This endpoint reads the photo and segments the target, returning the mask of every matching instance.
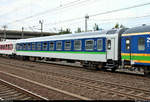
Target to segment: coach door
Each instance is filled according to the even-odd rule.
[[[110,59],[115,60],[115,39],[113,38],[108,38],[107,41],[107,59]]]
[[[126,44],[125,43],[126,47],[125,46],[126,49],[126,53],[130,54],[129,55],[129,60],[131,60],[131,38],[128,37],[128,39],[127,37],[125,42]]]

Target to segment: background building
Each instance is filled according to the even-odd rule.
[[[37,32],[23,31],[8,30],[0,30],[0,40],[7,39],[15,39],[13,40],[18,39],[23,39],[35,37],[48,36],[57,35],[57,33],[42,32],[41,34],[41,32]]]

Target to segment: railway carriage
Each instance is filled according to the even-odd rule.
[[[139,26],[141,27],[136,27],[129,29],[122,34],[122,42],[121,47],[122,47],[121,51],[123,66],[125,66],[129,65],[130,67],[134,67],[134,66],[138,68],[139,70],[144,69],[145,74],[149,74],[150,72],[150,26]]]
[[[32,38],[26,39],[22,39],[14,41],[15,40],[10,40],[0,42],[0,54],[2,54],[16,57],[20,56],[28,60],[32,57],[36,59],[36,58],[49,60],[52,61],[60,61],[64,60],[68,62],[76,62],[76,61],[80,62],[83,67],[87,68],[87,67],[107,70],[105,69],[110,69],[114,71],[118,68],[128,68],[133,70],[137,69],[140,71],[142,70],[145,74],[146,75],[150,75],[150,26],[139,26],[141,27],[137,27],[128,29],[127,28],[121,29],[113,29],[106,31],[91,32],[83,33],[71,34],[59,35],[43,37]]]
[[[53,58],[61,59],[74,60],[78,60],[95,61],[99,61],[106,62],[106,56],[105,58],[106,53],[105,44],[106,37],[104,36],[106,35],[105,32],[101,32],[101,34],[98,32],[94,32],[96,33],[91,33],[73,34],[61,35],[36,38],[35,38],[20,40],[17,41],[17,46],[16,53],[17,55],[28,56],[38,57]]]
[[[0,54],[3,55],[1,54],[8,55],[13,55],[15,52],[15,40],[8,40],[4,41],[1,41],[0,44]]]
[[[80,61],[83,66],[86,67],[90,67],[103,68],[107,64],[107,68],[111,68],[114,69],[114,62],[117,66],[118,64],[118,60],[121,58],[120,53],[120,49],[118,45],[119,44],[121,33],[126,29],[121,29],[115,30],[117,29],[111,29],[113,30],[98,32],[93,32],[73,34],[60,35],[44,37],[35,38],[25,39],[18,40],[16,43],[17,43],[16,51],[16,55],[37,57],[41,57],[50,59],[54,59],[65,60],[74,62],[76,61]],[[107,63],[108,61],[109,63],[108,65]]]

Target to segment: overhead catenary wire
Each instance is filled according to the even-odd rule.
[[[150,17],[150,15],[143,15],[145,16],[141,16],[129,17],[121,18],[107,19],[103,19],[95,20],[100,22],[105,21],[118,20],[122,20],[127,19],[125,20],[130,19],[135,19],[139,18]],[[76,18],[74,19],[66,20],[58,22],[53,23],[49,23],[45,24],[45,27],[51,25],[56,25],[62,23],[71,22],[77,20]],[[38,27],[40,25],[37,25],[33,27]],[[81,18],[80,17],[80,19],[81,19]],[[79,20],[79,19],[78,18],[78,20]],[[93,19],[93,21],[94,21],[94,20]]]
[[[18,22],[22,22],[22,21],[30,19],[44,14],[52,12],[59,10],[65,9],[66,8],[75,6],[86,2],[91,1],[92,0],[86,0],[80,1],[82,0],[75,0],[77,1],[73,1],[63,5],[59,6],[55,8],[49,9],[45,11],[37,13],[33,15],[19,19],[11,22],[7,23],[7,25],[12,24]]]
[[[112,13],[126,10],[135,8],[145,6],[150,5],[150,3],[145,3],[143,4],[135,5],[123,8],[112,10],[108,11],[95,14],[89,15],[91,17],[99,16],[102,15]],[[77,20],[84,19],[84,17],[76,17],[78,18],[74,18],[66,20],[61,21],[54,23],[47,23],[43,25],[56,24],[60,23],[58,24],[62,23],[71,22]],[[17,20],[11,23],[20,22],[20,20],[19,20]],[[33,17],[31,16],[23,19],[30,19],[28,18]],[[76,0],[79,1],[81,0]]]
[[[105,21],[118,20],[122,20],[126,19],[124,20],[129,19],[135,19],[139,18],[150,17],[150,15],[143,15],[145,16],[141,16],[129,17],[120,18],[108,19],[102,19],[94,20],[94,19],[90,21]]]
[[[108,19],[101,19],[97,20],[96,21],[101,23],[101,24],[104,24],[104,23],[103,23],[102,22],[103,21],[108,21],[106,22],[105,22],[105,25],[107,23],[111,23],[109,22],[113,20],[122,20],[133,19],[137,19],[146,17],[150,17],[150,15],[143,15],[145,16],[141,16],[129,17],[120,18]],[[67,22],[65,21],[69,22],[73,20],[74,22],[74,19],[69,19],[71,20],[67,20],[60,22],[51,23],[45,24],[45,28],[49,27],[49,25],[50,25],[54,26],[59,24],[62,23],[66,22],[65,23]],[[78,19],[78,23],[77,21],[74,23],[79,24],[80,23]],[[39,25],[35,25],[37,26],[33,26],[36,27],[41,26]],[[75,25],[73,22],[71,25]],[[91,23],[89,24],[93,24],[95,23]],[[94,21],[95,21],[95,20],[92,20]],[[66,24],[62,24],[64,25]],[[26,28],[28,28],[27,26]],[[114,22],[115,21],[113,21],[113,22]]]
[[[143,4],[135,5],[128,7],[114,10],[104,12],[91,15],[88,16],[93,17],[102,15],[112,13],[126,10],[135,8],[144,6],[149,5],[150,5],[150,3],[145,3]],[[70,22],[76,20],[84,19],[84,17],[79,17],[71,19],[61,21],[54,23],[47,23],[44,25],[54,24],[63,23]],[[138,18],[137,16],[136,18]],[[128,19],[127,17],[126,19]],[[147,14],[147,16],[148,16],[148,15]],[[133,16],[133,18],[134,18],[134,17]],[[38,25],[37,24],[37,26],[38,26]]]
[[[126,10],[140,7],[150,5],[150,1],[149,3],[147,3],[136,5],[130,6],[125,8],[115,9],[117,10],[112,10],[104,12],[91,15],[88,16],[92,17],[102,15],[111,13],[116,12],[122,11]]]
[[[69,27],[68,24],[63,24],[64,27],[62,28],[70,28],[70,27],[74,29],[74,31],[76,27],[77,29],[79,27],[83,29],[84,28],[84,24],[81,24],[80,21],[77,21],[73,23],[69,23]],[[104,25],[109,24],[115,22],[113,23],[117,23],[114,21],[116,19],[106,19],[108,20],[104,19],[100,19],[102,20],[99,20],[99,22],[96,22],[96,24],[101,25],[101,26]],[[57,31],[59,31],[62,25],[60,27],[59,23],[55,24],[57,23],[54,24],[54,23],[49,24],[52,26],[47,25],[46,27],[45,25],[45,29],[50,29],[51,27],[51,30],[55,28],[56,29],[57,27]],[[147,15],[143,16],[139,16],[131,17],[121,18],[117,18],[117,20],[121,20],[121,19],[125,20],[130,19],[137,19],[146,17],[150,17],[150,15]],[[94,25],[95,24],[94,22],[89,22],[88,25],[89,23],[89,28],[91,28],[91,30]],[[121,25],[121,22],[119,21],[117,21],[118,24],[120,22]],[[108,22],[102,22],[103,20],[106,21]],[[115,24],[110,24],[113,25]],[[141,23],[142,25],[142,22]]]

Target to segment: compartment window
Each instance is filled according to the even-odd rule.
[[[130,39],[128,37],[126,40],[126,50],[129,51],[130,49]]]
[[[74,49],[77,50],[81,50],[81,40],[75,40],[74,43]]]
[[[49,44],[49,48],[50,50],[54,50],[54,42],[50,42]]]
[[[32,43],[32,50],[35,50],[35,43]]]
[[[48,48],[47,44],[48,45],[47,41],[46,43],[45,41],[43,44],[43,50],[47,50]]]
[[[9,49],[13,49],[13,45],[11,43],[9,47],[11,48]]]
[[[41,50],[41,43],[37,43],[37,50]]]
[[[23,44],[23,50],[26,50],[26,44]]]
[[[86,40],[85,45],[86,50],[93,50],[94,48],[94,41],[92,40]]]
[[[5,45],[5,51],[7,49],[7,45]]]
[[[20,50],[20,45],[18,43],[16,48],[18,49],[16,50]]]
[[[8,45],[7,47],[10,51],[11,50],[10,46],[12,45]]]
[[[107,49],[110,50],[111,50],[111,40],[107,40]]]
[[[98,39],[97,42],[97,49],[99,50],[103,50],[103,40],[102,39]]]
[[[22,44],[19,44],[19,48],[17,49],[22,50]]]
[[[27,45],[28,50],[32,49],[31,48],[31,44],[29,42]]]
[[[61,50],[62,48],[62,42],[60,41],[56,43],[56,50]]]
[[[5,50],[5,45],[3,45],[3,49]]]
[[[143,38],[139,38],[138,41],[138,50],[143,51],[145,50],[145,39]]]
[[[65,50],[71,50],[71,41],[65,41]]]

